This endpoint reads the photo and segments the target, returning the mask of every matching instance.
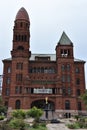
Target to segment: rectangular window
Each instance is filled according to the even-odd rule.
[[[82,110],[81,102],[78,102],[78,110]]]
[[[77,96],[80,96],[81,94],[80,89],[77,89]]]
[[[66,110],[70,110],[70,101],[66,100],[65,103],[65,108]]]
[[[71,80],[70,75],[67,75],[67,82],[70,82]]]
[[[10,92],[10,89],[8,88],[6,88],[6,96],[9,96]]]
[[[18,82],[22,82],[22,74],[16,74],[16,81]]]
[[[76,66],[75,71],[77,74],[80,73],[80,69],[77,67]]]
[[[80,79],[78,77],[76,80],[76,85],[79,85],[80,83]]]
[[[21,70],[23,69],[23,63],[17,63],[16,68],[16,69]]]
[[[71,92],[71,87],[68,87],[68,95],[71,95],[72,91]]]
[[[66,75],[62,75],[62,82],[65,82],[66,81],[65,76]]]
[[[15,89],[15,93],[17,94],[21,94],[22,92],[22,86],[16,86]]]
[[[9,86],[10,82],[10,77],[7,77],[6,84],[8,84]]]
[[[25,90],[25,91],[27,94],[30,93],[30,88],[26,87]]]

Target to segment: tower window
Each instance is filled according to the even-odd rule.
[[[17,63],[16,68],[17,69],[22,70],[23,68],[23,63]]]
[[[62,65],[61,67],[62,71],[65,71],[65,65]]]
[[[22,81],[22,74],[16,74],[16,81]]]
[[[10,77],[7,77],[6,83],[9,84],[10,84]]]
[[[66,57],[70,55],[70,50],[68,49],[61,49],[61,55],[62,57]]]
[[[67,69],[69,72],[70,68],[70,65],[68,63],[67,65]]]

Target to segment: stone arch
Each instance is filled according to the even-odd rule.
[[[53,101],[49,100],[48,101],[47,105],[45,99],[39,99],[37,100],[32,101],[31,106],[31,108],[35,106],[35,107],[40,108],[44,110],[46,109],[51,110],[55,110],[55,105]]]

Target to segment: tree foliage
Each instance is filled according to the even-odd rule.
[[[22,119],[23,117],[23,120],[26,116],[26,112],[24,110],[20,109],[21,110],[15,110],[12,112],[12,116],[16,118]]]
[[[87,89],[84,94],[81,95],[81,98],[86,106],[87,109]]]
[[[2,113],[6,114],[7,110],[6,106],[4,106],[2,97],[0,95],[0,116]]]
[[[41,115],[42,117],[43,111],[43,110],[36,108],[38,107],[34,107],[30,109],[27,113],[30,117],[32,117],[36,119],[36,118],[40,118]]]

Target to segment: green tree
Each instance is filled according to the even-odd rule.
[[[7,111],[7,110],[6,106],[4,106],[2,97],[0,95],[0,115],[2,113],[6,113]]]
[[[81,95],[81,98],[86,106],[87,109],[87,89],[84,94]]]
[[[35,119],[37,122],[42,115],[43,113],[43,110],[41,109],[36,108],[38,107],[34,107],[30,109],[27,113],[28,116],[35,118]]]
[[[15,110],[12,112],[12,116],[16,118],[22,119],[23,117],[23,119],[26,118],[26,112],[24,110],[20,109],[21,110]]]

